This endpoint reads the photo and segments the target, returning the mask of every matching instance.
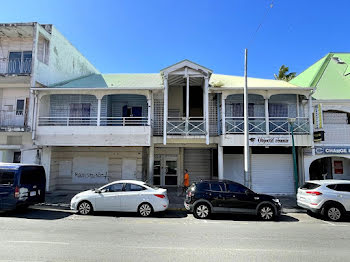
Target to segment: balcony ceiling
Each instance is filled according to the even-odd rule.
[[[31,25],[26,25],[6,24],[0,24],[0,37],[11,38],[23,38],[32,37],[33,35],[33,26]]]
[[[169,75],[168,82],[169,86],[185,86],[186,84],[186,77],[183,76],[185,75]],[[191,77],[189,78],[190,86],[201,86],[203,82],[203,78],[201,77]]]

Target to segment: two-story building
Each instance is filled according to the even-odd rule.
[[[0,161],[5,162],[16,162],[39,163],[41,151],[35,146],[33,146],[32,133],[35,128],[32,121],[34,110],[33,106],[37,97],[30,90],[31,87],[45,87],[55,83],[80,77],[89,75],[98,72],[95,68],[55,27],[50,24],[28,23],[13,23],[9,24],[0,24]]]
[[[290,82],[300,86],[314,87],[315,91],[313,95],[314,113],[314,130],[315,136],[314,149],[305,149],[303,160],[305,179],[350,179],[350,53],[329,53],[304,71]]]
[[[252,170],[249,178],[243,178],[243,147],[244,143],[243,98],[244,77],[215,74],[210,69],[187,60],[185,60],[152,74],[93,74],[89,76],[49,86],[45,88],[39,87],[32,88],[37,97],[34,107],[35,117],[33,123],[36,129],[33,133],[34,143],[43,150],[41,158],[48,175],[48,190],[80,190],[118,179],[142,179],[159,186],[172,187],[181,186],[185,168],[189,171],[191,180],[226,178],[245,184],[259,192],[289,194],[295,193],[294,183],[291,130],[288,119],[294,119],[294,135],[299,163],[302,157],[302,149],[312,145],[312,102],[310,98],[312,88],[299,87],[283,81],[248,78],[249,100],[249,126]],[[303,181],[303,173],[302,169],[299,180]]]

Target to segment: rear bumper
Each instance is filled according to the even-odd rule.
[[[307,203],[303,202],[299,200],[297,200],[297,205],[302,208],[310,211],[314,213],[318,213],[317,214],[321,212],[321,208],[319,208],[316,206],[311,205]],[[320,206],[319,204],[318,206]]]

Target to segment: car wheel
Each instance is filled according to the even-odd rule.
[[[330,205],[325,209],[325,213],[326,218],[332,221],[340,221],[342,218],[343,214],[342,210],[339,206],[335,205]]]
[[[78,213],[81,215],[88,215],[92,213],[93,212],[93,208],[90,202],[86,201],[81,202],[78,206]]]
[[[193,212],[194,217],[198,219],[204,219],[209,217],[210,215],[210,208],[208,204],[202,203],[200,203],[196,205]]]
[[[150,204],[146,203],[143,203],[139,206],[138,211],[138,212],[140,216],[147,217],[151,215],[152,213],[152,206]]]
[[[272,206],[268,204],[264,204],[259,208],[258,212],[259,218],[263,220],[269,221],[274,219],[275,217],[275,212]]]

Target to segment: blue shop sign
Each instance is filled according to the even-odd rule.
[[[350,154],[350,147],[315,147],[315,153],[318,154]]]

